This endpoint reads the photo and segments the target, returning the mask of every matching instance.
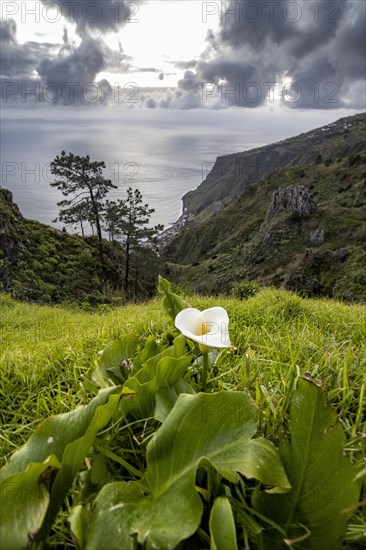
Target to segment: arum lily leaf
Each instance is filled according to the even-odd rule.
[[[70,527],[73,539],[77,542],[78,548],[85,548],[85,537],[89,527],[90,517],[89,513],[86,508],[80,505],[76,505],[78,506],[73,507],[69,516],[68,520]]]
[[[123,410],[127,413],[130,413],[140,418],[146,418],[154,415],[156,398],[156,394],[162,389],[172,386],[180,380],[187,369],[191,361],[191,356],[178,358],[168,357],[163,358],[156,366],[153,373],[151,375],[150,379],[146,379],[146,373],[142,373],[140,377],[138,376],[128,379],[122,391],[131,397],[122,401]],[[141,383],[139,379],[145,379],[145,381]]]
[[[186,352],[184,336],[181,335],[174,339],[173,345],[154,356],[150,357],[142,366],[138,372],[127,380],[123,388],[123,394],[131,395],[129,399],[125,399],[121,402],[126,414],[128,412],[136,416],[144,418],[154,415],[156,395],[160,390],[168,388],[177,384],[181,379],[192,360],[192,352]]]
[[[82,463],[94,441],[97,434],[110,420],[117,407],[121,392],[121,387],[114,387],[98,391],[98,395],[87,405],[78,407],[71,412],[51,417],[40,424],[25,445],[12,455],[11,460],[0,470],[0,483],[10,482],[17,473],[17,484],[29,483],[28,479],[30,475],[29,465],[33,466],[34,472],[38,474],[37,463],[44,464],[52,455],[58,462],[59,466],[50,489],[50,498],[45,511],[43,507],[38,509],[38,523],[43,523],[38,533],[38,540],[46,540],[48,533]],[[8,505],[7,499],[2,498],[2,507],[4,511],[6,525],[13,521],[11,514],[11,499]],[[31,510],[32,493],[24,494],[23,503],[25,510]],[[13,532],[16,528],[15,523],[9,532]],[[7,491],[5,497],[12,499]],[[29,523],[27,518],[23,518],[25,524]]]
[[[178,397],[181,393],[194,394],[196,393],[187,381],[181,379],[174,385],[168,388],[164,388],[160,390],[156,393],[155,406],[155,412],[154,414],[155,418],[163,423],[173,408],[176,401]]]
[[[90,480],[92,484],[97,485],[101,484],[107,479],[108,475],[107,460],[105,456],[100,454],[94,458],[90,472]]]
[[[12,455],[9,461],[0,471],[0,481],[12,474],[18,472],[24,471],[30,462],[43,462],[49,455],[54,454],[62,463],[62,458],[67,445],[74,441],[84,437],[90,425],[94,426],[101,415],[99,407],[107,404],[110,415],[113,413],[113,404],[108,405],[109,399],[112,394],[120,395],[121,388],[116,387],[100,390],[95,398],[92,399],[88,405],[80,405],[70,412],[50,417],[38,425],[29,440],[17,451]]]
[[[293,395],[291,405],[289,426],[290,440],[282,442],[279,453],[293,489],[289,493],[281,495],[258,494],[254,502],[256,508],[263,514],[269,517],[284,529],[287,535],[286,541],[274,530],[268,533],[265,543],[265,548],[288,548],[289,544],[296,544],[296,548],[319,550],[326,548],[339,549],[346,526],[346,521],[357,501],[358,489],[354,479],[356,473],[350,461],[344,456],[345,436],[340,423],[338,423],[336,413],[326,401],[323,390],[307,380],[299,380],[298,386]]]
[[[288,480],[274,448],[252,445],[251,437],[255,434],[257,409],[250,397],[244,393],[227,391],[214,394],[179,395],[174,407],[147,447],[147,472],[141,481],[129,483],[114,482],[104,486],[97,498],[87,537],[86,550],[92,550],[105,547],[111,550],[123,548],[127,550],[133,549],[136,540],[141,544],[146,543],[147,548],[172,548],[195,533],[200,523],[203,511],[202,501],[195,487],[196,472],[199,465],[209,462],[230,480],[238,480],[238,472],[248,477],[253,477],[267,484],[276,483],[283,487],[288,487]]]
[[[150,357],[143,362],[140,368],[134,375],[138,380],[142,383],[146,382],[152,379],[156,374],[156,370],[157,366],[162,359],[169,358],[174,358],[178,359],[184,356],[189,357],[193,357],[187,351],[185,347],[185,343],[186,341],[184,335],[180,335],[174,339],[172,346],[163,349]]]
[[[115,341],[112,342],[105,347],[100,356],[98,368],[93,373],[93,381],[97,383],[100,387],[104,387],[112,385],[110,379],[116,378],[117,385],[123,383],[129,374],[123,364],[123,361],[130,359],[136,351],[138,344],[138,338],[132,335],[124,335],[124,336]]]
[[[134,359],[133,364],[131,371],[131,376],[134,376],[142,367],[145,362],[151,358],[159,354],[164,350],[170,346],[165,340],[158,341],[153,337],[147,337],[144,348],[142,349]]]
[[[238,550],[234,518],[229,500],[225,497],[220,497],[215,499],[211,512],[209,523],[209,526],[211,538],[211,550]]]
[[[9,550],[17,550],[29,547],[29,543],[36,535],[41,527],[50,502],[50,494],[51,482],[61,465],[55,456],[51,455],[42,463],[30,463],[24,472],[11,474],[0,483],[1,504],[0,513],[0,547]]]
[[[160,276],[159,275],[158,291],[164,295],[163,304],[167,312],[171,317],[174,321],[177,314],[182,310],[192,306],[188,303],[179,296],[171,291],[171,284],[165,279]]]

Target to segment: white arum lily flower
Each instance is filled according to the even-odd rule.
[[[221,307],[214,307],[201,311],[195,308],[188,308],[184,309],[178,313],[175,319],[175,325],[182,333],[186,337],[204,346],[210,347],[223,348],[231,347],[231,344],[228,330],[229,318],[225,309]]]

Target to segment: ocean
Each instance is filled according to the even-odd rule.
[[[60,192],[49,185],[53,178],[49,170],[49,164],[62,150],[83,156],[89,154],[92,160],[105,161],[104,175],[113,181],[118,188],[109,193],[109,199],[124,198],[128,187],[139,188],[146,203],[155,210],[151,220],[153,224],[162,223],[166,228],[177,220],[181,213],[181,197],[188,191],[197,187],[206,176],[218,156],[246,150],[271,143],[323,125],[342,117],[353,115],[356,111],[263,111],[259,109],[185,110],[153,110],[109,108],[85,109],[37,105],[32,108],[3,108],[1,118],[1,186],[10,190],[24,216],[49,224],[58,214],[57,202],[63,198]]]

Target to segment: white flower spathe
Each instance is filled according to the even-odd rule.
[[[183,335],[192,340],[209,347],[224,348],[232,346],[230,340],[228,328],[229,322],[229,318],[225,309],[221,307],[214,307],[201,311],[195,308],[188,308],[184,309],[178,313],[175,319],[175,326],[181,331]]]

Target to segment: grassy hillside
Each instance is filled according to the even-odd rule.
[[[265,436],[277,443],[277,426],[287,411],[290,392],[297,377],[307,372],[322,381],[337,412],[347,435],[347,452],[360,470],[360,479],[365,477],[365,420],[363,416],[365,401],[366,367],[366,306],[351,306],[331,301],[303,299],[290,292],[266,289],[246,301],[229,298],[206,298],[189,295],[189,302],[201,309],[216,305],[224,306],[229,313],[231,339],[237,350],[223,355],[218,371],[209,378],[208,391],[223,389],[247,389],[261,409],[262,426],[266,425]],[[98,352],[110,341],[125,333],[133,333],[142,339],[150,335],[158,337],[173,325],[165,314],[159,298],[147,304],[111,309],[105,307],[92,313],[79,310],[19,303],[4,295],[0,297],[1,317],[1,420],[2,424],[1,447],[2,464],[29,437],[37,423],[49,415],[70,410],[85,399],[79,383],[94,367]],[[362,525],[362,517],[359,512],[351,520],[344,548],[361,548],[366,525]],[[66,528],[61,517],[53,537],[55,542],[65,541]]]
[[[275,170],[268,176],[260,181],[245,186],[240,197],[232,200],[217,213],[204,219],[196,218],[193,223],[187,226],[166,244],[163,253],[168,263],[167,275],[181,283],[191,285],[194,290],[205,293],[228,292],[237,281],[254,280],[262,284],[270,284],[297,291],[307,296],[325,296],[348,300],[366,301],[366,257],[364,249],[366,234],[366,148],[360,140],[358,154],[345,154],[338,148],[332,148],[329,143],[319,152],[314,162]],[[343,138],[333,137],[333,144]]]
[[[105,261],[105,267],[102,272],[98,252],[98,242],[96,237],[83,237],[67,233],[38,222],[24,218],[13,200],[10,192],[0,188],[0,292],[9,292],[17,299],[43,303],[51,303],[74,302],[95,305],[106,302],[110,302],[113,297],[119,297],[123,302],[123,278],[124,250],[117,242],[112,243],[105,240],[103,244]],[[138,298],[150,296],[155,289],[156,283],[157,257],[153,252],[146,251],[144,258],[139,264],[139,286],[133,289]]]
[[[218,157],[213,168],[206,178],[196,189],[189,192],[183,197],[183,208],[187,215],[193,215],[196,222],[202,222],[220,209],[234,198],[240,195],[249,186],[263,179],[273,171],[296,165],[302,165],[313,164],[318,155],[322,155],[326,159],[339,156],[348,156],[358,152],[362,149],[365,142],[365,130],[366,118],[364,113],[350,117],[343,118],[333,123],[273,144],[243,152]]]

